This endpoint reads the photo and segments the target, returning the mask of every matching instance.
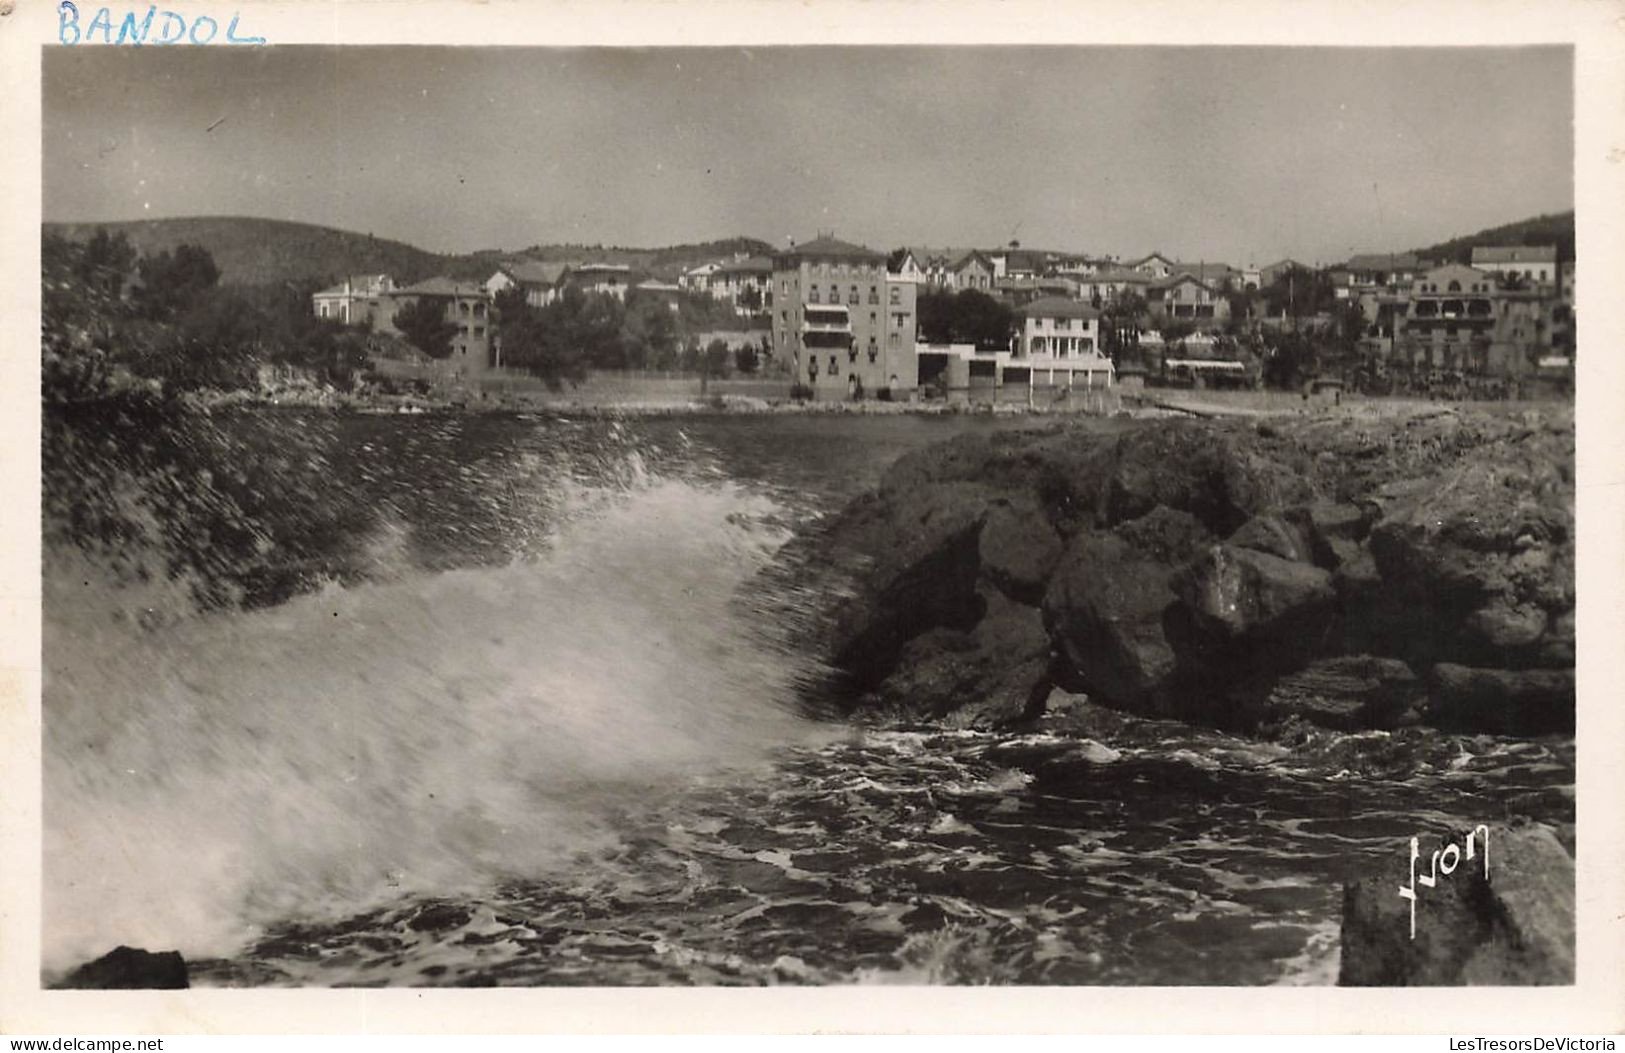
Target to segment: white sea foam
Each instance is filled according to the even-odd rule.
[[[778,512],[771,502],[727,484],[698,485],[653,477],[636,462],[613,493],[582,493],[543,557],[505,567],[404,575],[385,583],[306,595],[269,610],[182,618],[157,628],[108,612],[133,598],[85,577],[47,589],[45,663],[45,966],[58,969],[123,943],[196,955],[229,952],[278,919],[336,917],[412,893],[449,894],[535,873],[614,836],[605,816],[697,773],[757,762],[776,746],[821,734],[789,705],[795,681],[810,670],[734,600],[783,537],[761,523]]]

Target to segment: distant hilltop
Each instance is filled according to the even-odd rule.
[[[200,246],[211,254],[225,283],[243,285],[321,282],[356,273],[386,273],[405,285],[438,275],[461,280],[484,280],[506,261],[524,259],[588,263],[621,263],[658,277],[674,279],[684,270],[716,258],[772,252],[767,242],[745,237],[651,249],[560,244],[537,245],[517,250],[487,250],[466,254],[433,253],[399,241],[312,224],[250,217],[187,217],[131,221],[43,223],[43,232],[78,241],[87,240],[99,228],[124,235],[142,255],[173,250],[182,243]]]
[[[312,224],[250,217],[189,217],[115,222],[46,223],[43,230],[75,240],[87,240],[97,228],[123,233],[143,255],[172,250],[184,242],[208,249],[227,283],[247,285],[320,282],[356,273],[386,273],[405,284],[440,275],[460,280],[484,280],[505,262],[527,259],[546,262],[621,264],[664,281],[674,281],[683,271],[710,261],[772,254],[774,246],[757,238],[739,237],[659,248],[547,243],[514,250],[486,250],[465,254],[437,254],[400,241]],[[1475,245],[1556,245],[1560,262],[1575,259],[1575,212],[1571,210],[1529,218],[1412,250],[1420,258],[1469,263]]]
[[[1575,260],[1575,211],[1547,214],[1488,229],[1415,250],[1415,256],[1425,259],[1471,264],[1473,248],[1484,246],[1556,246],[1558,262],[1567,263]]]

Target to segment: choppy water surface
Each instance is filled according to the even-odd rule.
[[[1530,814],[1572,836],[1573,744],[1440,736],[1429,732],[1333,737],[1290,751],[1169,724],[1061,714],[1019,735],[850,727],[810,718],[795,700],[816,669],[797,642],[798,597],[763,575],[789,533],[865,487],[902,451],[987,422],[901,418],[717,418],[624,423],[475,417],[345,420],[332,440],[332,469],[386,513],[374,533],[330,569],[327,587],[262,610],[153,618],[112,616],[179,600],[161,587],[111,589],[90,569],[59,559],[46,581],[46,972],[124,944],[184,951],[200,984],[1125,983],[1325,983],[1334,979],[1340,882],[1407,850],[1409,836]],[[818,589],[817,573],[801,573],[794,588]]]

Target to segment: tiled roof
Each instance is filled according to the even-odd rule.
[[[1206,282],[1222,281],[1227,276],[1241,274],[1236,269],[1227,264],[1220,262],[1200,262],[1196,263],[1180,262],[1175,262],[1171,265],[1173,274],[1188,273]]]
[[[1017,313],[1027,317],[1072,318],[1090,319],[1099,317],[1099,312],[1088,304],[1079,301],[1057,297],[1046,297],[1035,301],[1019,309]]]
[[[1091,275],[1082,275],[1076,280],[1082,285],[1106,282],[1126,282],[1140,284],[1147,284],[1152,280],[1150,276],[1144,272],[1128,269],[1115,268],[1110,270],[1101,271]]]
[[[485,297],[489,294],[480,284],[469,282],[459,282],[445,276],[437,276],[408,287],[394,290],[397,295],[449,296]]]
[[[1474,265],[1485,263],[1556,263],[1557,251],[1555,244],[1544,246],[1478,246],[1473,248],[1471,257]]]
[[[1387,272],[1399,270],[1414,270],[1428,266],[1428,261],[1421,260],[1413,253],[1399,253],[1397,254],[1364,254],[1353,256],[1348,260],[1347,267],[1350,271]]]
[[[847,259],[857,259],[869,262],[885,262],[885,255],[870,249],[831,237],[820,237],[808,242],[791,247],[776,254],[776,258]]]
[[[1193,274],[1181,271],[1170,274],[1167,278],[1161,279],[1150,283],[1152,288],[1165,289],[1187,282],[1191,282],[1201,286],[1209,291],[1213,291],[1213,286]]]
[[[977,262],[991,271],[994,264],[979,250],[972,250],[952,263],[948,270],[957,272],[972,262]]]
[[[525,260],[503,265],[499,271],[506,274],[517,282],[529,285],[554,285],[569,266],[562,262],[546,262],[530,260]]]

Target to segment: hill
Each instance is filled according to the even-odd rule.
[[[451,259],[403,243],[311,224],[244,217],[193,217],[106,223],[44,223],[46,233],[56,233],[72,240],[86,240],[100,227],[112,234],[123,232],[135,248],[143,254],[172,250],[184,242],[208,249],[220,269],[223,283],[246,285],[263,285],[336,280],[345,274],[388,273],[400,281],[412,282],[446,271]]]
[[[1423,248],[1414,250],[1420,257],[1470,263],[1474,246],[1493,245],[1557,245],[1559,261],[1567,262],[1575,259],[1575,212],[1570,210],[1562,213],[1548,214],[1488,229]]]
[[[436,254],[402,242],[312,224],[247,217],[190,217],[101,223],[46,223],[43,230],[77,241],[87,240],[98,228],[125,235],[141,254],[169,251],[184,243],[202,246],[212,255],[226,284],[261,285],[336,281],[346,274],[387,273],[403,284],[438,275],[464,280],[484,280],[505,261],[528,258],[546,261],[620,263],[669,279],[706,260],[773,251],[765,241],[742,237],[653,249],[575,245],[538,245],[522,251],[484,250],[467,254]]]

